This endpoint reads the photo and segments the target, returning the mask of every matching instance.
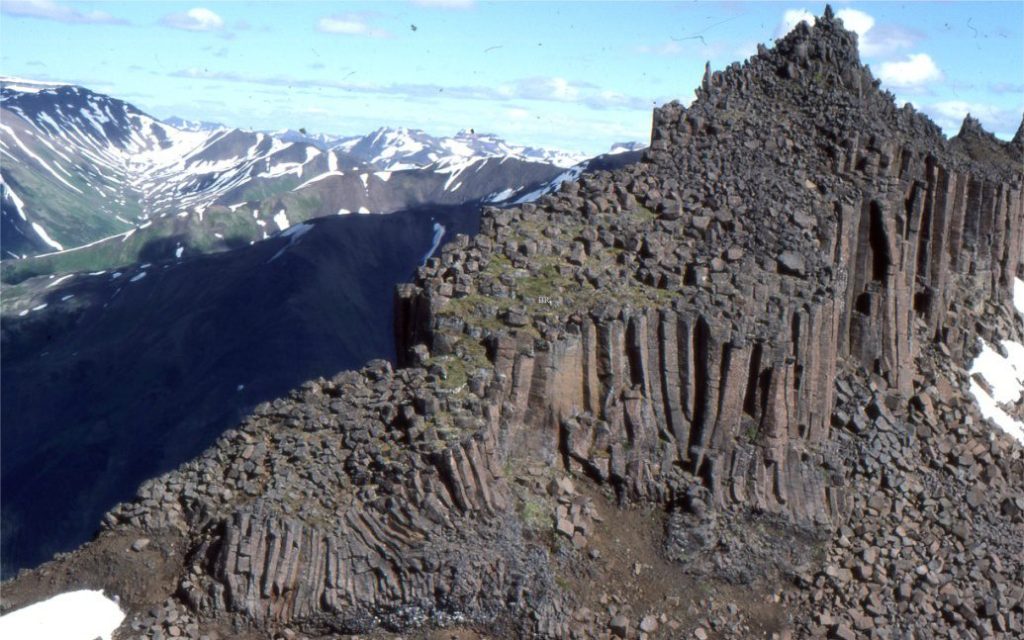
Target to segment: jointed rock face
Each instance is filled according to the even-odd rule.
[[[185,631],[291,629],[313,634],[475,623],[495,636],[584,637],[691,634],[749,638],[757,631],[840,637],[981,637],[1024,634],[1024,468],[1020,445],[990,432],[966,397],[965,366],[983,339],[1023,333],[1008,304],[1024,251],[1022,144],[998,142],[970,120],[953,142],[911,108],[898,109],[857,60],[856,38],[827,13],[814,28],[801,25],[774,48],[706,78],[691,107],[670,104],[655,111],[651,148],[641,163],[612,173],[598,173],[522,209],[487,210],[480,235],[451,243],[396,294],[400,370],[383,363],[308,384],[288,398],[263,406],[201,458],[142,487],[137,500],[112,511],[98,540],[75,554],[90,554],[102,541],[151,535],[181,559],[165,613],[141,611],[125,638],[167,629],[166,611],[182,611]],[[653,513],[662,522],[660,555],[670,569],[630,592],[633,577],[613,576],[600,599],[591,590],[604,562],[596,552],[617,520]],[[693,577],[729,587],[730,598],[749,601],[707,614],[673,610]],[[680,585],[673,604],[643,602],[644,592],[669,588]],[[757,618],[769,593],[782,623]]]

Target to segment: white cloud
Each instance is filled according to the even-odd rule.
[[[870,36],[861,37],[859,41],[859,47],[862,54],[868,57],[876,57],[890,54],[897,51],[909,49],[923,39],[923,35],[918,32],[903,27],[892,25],[879,25],[872,30]]]
[[[858,47],[861,54],[866,57],[875,57],[889,54],[899,50],[910,48],[921,39],[921,35],[911,30],[896,25],[883,25],[877,26],[874,17],[862,11],[854,9],[842,9],[836,13],[836,17],[842,20],[845,27],[858,35]]]
[[[854,9],[842,9],[834,15],[843,21],[845,28],[858,34],[860,40],[871,30],[875,24],[875,19],[867,13]]]
[[[939,80],[943,77],[941,71],[928,54],[922,53],[909,54],[904,61],[893,61],[883,62],[880,66],[878,76],[883,82],[892,87],[918,87],[927,83]]]
[[[725,64],[731,63],[738,55],[735,43],[727,40],[712,39],[711,42],[706,42],[704,38],[690,37],[679,40],[671,40],[660,43],[638,45],[634,47],[634,51],[641,54],[649,54],[661,56],[682,56],[690,59],[720,61]],[[748,57],[756,52],[756,42],[744,44],[741,48],[744,52],[749,50],[749,55],[740,55],[740,57]]]
[[[514,120],[522,120],[526,119],[530,117],[530,112],[524,108],[513,107],[505,110],[506,115],[509,119]]]
[[[324,33],[343,35],[361,36],[378,38],[391,37],[389,32],[371,27],[361,15],[355,14],[346,14],[338,16],[330,16],[322,18],[317,22],[317,30]]]
[[[20,17],[27,17],[73,24],[115,24],[119,25],[128,24],[125,20],[119,19],[106,12],[96,11],[82,12],[51,0],[6,0],[0,4],[0,12],[5,15]]]
[[[805,9],[793,9],[785,11],[781,22],[776,29],[776,38],[781,38],[787,34],[801,22],[806,22],[809,26],[813,26],[816,22],[816,18],[812,13]]]
[[[855,9],[845,8],[835,13],[836,17],[842,20],[844,27],[858,35],[858,47],[862,56],[875,57],[890,54],[896,51],[908,49],[924,37],[916,31],[895,25],[877,25],[875,18],[866,12]],[[815,16],[805,9],[791,9],[784,12],[782,20],[776,29],[776,39],[788,34],[800,21],[812,26],[817,22]]]
[[[517,80],[513,85],[502,85],[497,90],[500,95],[511,98],[558,101],[574,101],[581,95],[581,90],[591,88],[591,85],[574,83],[560,77],[535,77]]]
[[[397,95],[410,99],[440,98],[490,102],[520,100],[567,104],[581,104],[593,110],[616,109],[649,113],[652,103],[651,99],[625,95],[604,89],[591,83],[571,81],[561,77],[544,76],[520,79],[497,87],[476,85],[455,86],[449,85],[403,83],[383,85],[340,81],[306,79],[283,75],[273,76],[250,75],[195,67],[189,67],[170,73],[170,77],[236,82],[279,87],[286,86],[291,90],[306,89],[338,89],[355,94]]]
[[[412,4],[424,7],[434,8],[455,9],[468,9],[474,7],[476,0],[411,0]]]
[[[579,89],[565,79],[560,77],[553,77],[548,80],[547,84],[550,89],[552,98],[558,100],[575,100],[579,94]]]
[[[948,136],[955,135],[959,130],[964,118],[968,114],[981,122],[985,129],[1005,138],[1012,137],[1016,129],[1020,125],[1021,111],[1017,109],[1004,108],[989,104],[956,100],[948,100],[927,105],[921,108],[926,113],[941,127]]]
[[[182,13],[175,13],[164,16],[160,22],[165,26],[173,28],[197,32],[206,31],[217,31],[224,28],[224,21],[218,14],[206,8],[196,7]]]

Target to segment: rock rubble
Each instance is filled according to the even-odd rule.
[[[827,11],[814,28],[801,24],[772,49],[706,77],[690,108],[674,102],[655,111],[651,146],[640,163],[612,172],[597,172],[519,209],[486,209],[479,236],[458,236],[396,292],[397,369],[382,361],[303,386],[289,397],[262,406],[200,458],[141,487],[137,499],[110,512],[102,535],[171,531],[187,541],[188,557],[169,606],[183,624],[162,613],[134,617],[128,637],[167,637],[172,627],[191,638],[225,623],[238,633],[283,629],[312,636],[472,624],[495,637],[602,638],[719,637],[950,638],[1017,637],[1024,633],[1024,463],[1021,446],[984,425],[969,398],[966,365],[983,339],[1024,333],[1009,304],[1014,278],[1024,275],[1024,185],[1018,142],[999,143],[971,120],[952,142],[913,108],[898,108],[858,60],[856,37]],[[595,592],[593,581],[623,553],[608,538],[645,508],[660,525],[660,547]],[[701,595],[700,588],[719,589],[733,599]]]

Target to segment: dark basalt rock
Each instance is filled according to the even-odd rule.
[[[673,102],[655,111],[650,147],[639,164],[589,176],[521,209],[485,209],[480,235],[457,237],[395,293],[399,370],[382,362],[309,385],[261,409],[202,457],[143,486],[137,499],[110,512],[103,533],[174,530],[188,542],[190,559],[175,596],[199,620],[246,630],[297,629],[310,634],[472,622],[507,637],[630,637],[642,623],[652,638],[678,630],[618,601],[601,601],[560,581],[595,569],[580,551],[614,525],[564,483],[530,489],[532,474],[553,470],[616,500],[623,514],[648,506],[665,513],[662,554],[675,562],[672,575],[731,584],[763,607],[767,590],[790,622],[775,629],[809,637],[1010,636],[1024,629],[1020,512],[1024,507],[1024,464],[1019,443],[990,435],[965,395],[967,363],[979,337],[1023,334],[1008,305],[1024,251],[1023,176],[1014,148],[970,127],[949,143],[926,117],[896,105],[859,62],[855,39],[828,10],[813,28],[804,25],[745,63],[707,74],[690,108]],[[690,628],[695,637],[751,637],[742,609],[703,602],[712,613]],[[530,534],[540,501],[555,498],[558,506],[545,525],[556,543],[546,547]],[[606,589],[653,588],[672,577],[643,578],[641,564]]]

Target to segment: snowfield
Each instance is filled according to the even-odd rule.
[[[102,591],[81,590],[61,594],[44,601],[22,608],[0,617],[0,636],[6,640],[94,640],[98,638],[110,640],[114,631],[121,624],[125,617],[117,602],[106,597]]]
[[[1016,420],[1000,407],[1000,404],[1015,403],[1024,396],[1024,345],[1004,339],[1001,344],[1007,355],[1005,357],[989,344],[983,342],[982,351],[972,363],[970,370],[971,375],[970,390],[983,416],[995,424],[1001,429],[1024,444],[1024,422]],[[1014,305],[1020,315],[1024,316],[1024,281],[1015,278],[1014,289]],[[975,373],[981,375],[991,388],[991,395],[974,377]]]

